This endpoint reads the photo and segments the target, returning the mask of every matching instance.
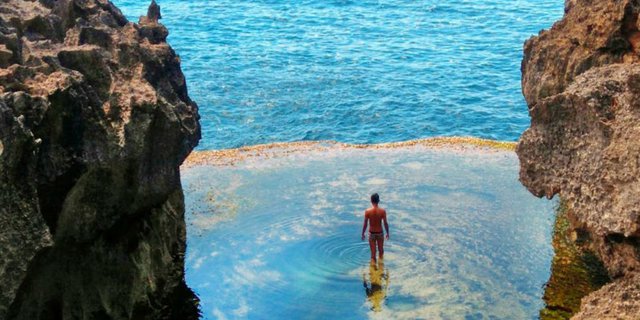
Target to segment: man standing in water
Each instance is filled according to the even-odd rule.
[[[389,230],[386,213],[385,209],[379,207],[379,195],[375,192],[371,197],[372,208],[365,210],[364,221],[362,232],[362,240],[364,240],[367,227],[369,224],[369,241],[371,253],[371,262],[376,263],[376,243],[378,248],[379,258],[383,260],[384,251],[383,247],[384,243],[384,237],[382,227],[383,220],[386,233],[386,239],[389,240]]]

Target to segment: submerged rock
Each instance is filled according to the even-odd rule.
[[[584,246],[594,251],[604,264],[613,282],[583,299],[581,312],[575,317],[587,319],[595,315],[632,315],[626,311],[640,309],[640,300],[620,300],[627,295],[636,296],[639,289],[628,284],[640,271],[640,138],[640,31],[640,3],[631,0],[613,1],[566,0],[565,16],[550,29],[527,41],[524,48],[522,86],[531,117],[531,127],[522,135],[517,150],[521,163],[520,180],[534,195],[552,197],[558,193],[567,205],[572,228],[584,239]]]
[[[197,299],[184,283],[185,222],[183,196],[178,168],[200,139],[198,107],[189,97],[179,58],[166,42],[167,29],[157,22],[159,7],[150,8],[151,17],[136,24],[129,22],[111,2],[100,0],[30,1],[13,0],[0,2],[0,175],[0,319],[188,319],[197,317]]]

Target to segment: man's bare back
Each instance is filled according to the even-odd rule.
[[[383,232],[382,225],[384,219],[386,223],[386,210],[382,208],[378,207],[373,207],[365,210],[365,218],[369,220],[369,231],[375,233]]]

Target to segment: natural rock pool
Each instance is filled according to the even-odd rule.
[[[283,145],[273,148],[215,152],[206,161],[184,165],[182,173],[187,208],[188,242],[186,268],[187,282],[200,297],[204,319],[355,319],[372,318],[535,319],[543,305],[541,298],[544,283],[548,280],[552,255],[551,236],[555,203],[532,197],[518,182],[518,162],[514,152],[467,146],[425,146],[421,144],[362,148],[319,143],[303,145]],[[392,240],[385,242],[385,261],[377,265],[370,265],[367,241],[360,241],[363,213],[372,192],[380,192],[383,207],[388,209]]]

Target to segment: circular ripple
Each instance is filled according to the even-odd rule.
[[[284,273],[298,281],[315,282],[342,281],[348,276],[350,272],[367,263],[369,254],[368,244],[359,240],[356,234],[339,234],[317,237],[292,243],[289,249],[282,253],[286,258],[287,263],[284,267]]]
[[[360,240],[355,232],[352,234],[340,234],[329,236],[314,242],[314,244],[311,248],[309,258],[310,263],[316,266],[316,271],[324,275],[343,275],[367,262],[369,255],[369,248],[368,243]]]

